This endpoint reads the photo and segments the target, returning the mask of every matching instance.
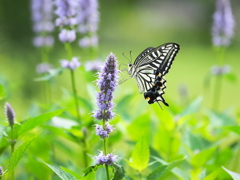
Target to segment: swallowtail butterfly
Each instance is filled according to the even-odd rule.
[[[130,77],[134,77],[137,83],[139,92],[144,94],[145,99],[149,100],[148,103],[151,104],[155,102],[159,102],[160,101],[167,106],[167,104],[162,96],[165,93],[164,90],[166,87],[166,81],[164,77],[168,72],[171,66],[174,59],[180,48],[179,44],[173,43],[167,43],[155,48],[154,47],[150,47],[144,50],[136,59],[133,64],[131,63],[128,64],[128,73]]]

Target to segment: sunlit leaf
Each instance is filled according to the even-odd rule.
[[[160,180],[164,178],[164,177],[170,173],[172,173],[173,168],[177,167],[186,159],[184,158],[182,159],[178,159],[180,160],[173,161],[169,163],[160,165],[160,166],[150,173],[148,177],[147,176],[147,180]],[[159,159],[161,163],[163,162]]]
[[[44,123],[53,117],[59,115],[66,110],[64,109],[59,109],[61,110],[57,110],[52,112],[46,113],[36,117],[31,118],[25,121],[20,128],[18,132],[19,137],[20,136],[34,128]]]
[[[203,98],[202,97],[198,97],[197,99],[190,104],[184,109],[180,115],[180,117],[186,116],[187,115],[192,114],[198,111],[200,108],[202,101]]]
[[[0,85],[0,100],[4,98],[5,94],[4,86],[1,84]]]
[[[8,167],[8,171],[10,175],[11,173],[14,169],[15,167],[18,163],[22,157],[24,153],[31,143],[35,138],[34,136],[33,138],[29,139],[26,141],[20,146],[15,150],[10,159],[9,165]]]
[[[140,172],[144,169],[148,167],[148,164],[150,156],[149,146],[147,141],[145,137],[144,136],[140,138],[135,146],[133,151],[132,154],[131,158],[131,162],[129,162],[129,165]]]
[[[192,165],[196,167],[200,167],[202,166],[213,157],[214,153],[215,155],[216,148],[213,148],[209,149],[203,150],[193,156],[190,162],[191,162]]]
[[[240,135],[240,126],[227,126],[223,128],[226,129],[236,133]]]
[[[52,168],[52,172],[53,170],[55,174],[58,175],[59,178],[63,180],[77,180],[77,178],[68,172],[67,172],[56,166],[53,166],[44,162],[42,163],[46,164],[51,170]]]
[[[240,174],[239,174],[235,172],[233,172],[222,166],[222,167],[233,179],[234,180],[240,180]]]

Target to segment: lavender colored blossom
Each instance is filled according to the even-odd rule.
[[[51,36],[36,36],[33,40],[33,45],[37,47],[50,46],[52,46],[54,43],[54,38]]]
[[[93,61],[87,61],[85,64],[85,69],[88,71],[100,71],[104,64],[105,63],[99,60],[95,60]]]
[[[229,65],[225,65],[221,67],[216,65],[214,65],[211,69],[211,73],[214,75],[221,75],[229,73],[231,69]]]
[[[94,157],[96,162],[96,164],[101,165],[110,165],[114,164],[114,162],[118,160],[118,156],[116,155],[110,154],[104,155],[104,154],[101,150],[99,154],[99,155]]]
[[[106,60],[105,64],[102,69],[102,73],[99,73],[99,78],[97,82],[98,88],[99,86],[100,91],[101,92],[97,93],[97,99],[96,97],[97,102],[98,110],[93,112],[94,113],[93,115],[96,119],[101,120],[103,120],[102,119],[106,121],[113,118],[114,117],[114,113],[112,111],[114,104],[112,101],[113,97],[113,92],[115,89],[117,85],[118,76],[117,63],[116,57],[111,53],[110,54]]]
[[[92,35],[94,36],[88,37],[86,36],[79,40],[79,46],[83,47],[81,48],[96,47],[98,44],[98,37],[96,35]]]
[[[1,165],[0,168],[0,178],[3,174],[3,170]]]
[[[36,68],[36,72],[39,74],[47,73],[52,69],[53,69],[52,65],[48,63],[42,63],[38,64]]]
[[[76,38],[76,34],[75,30],[72,30],[62,29],[60,33],[59,34],[59,40],[64,43],[67,42],[73,42]]]
[[[73,57],[72,60],[72,61],[65,60],[61,60],[61,66],[64,68],[71,69],[69,70],[74,70],[80,66],[81,64],[78,60],[78,58],[77,57]]]
[[[7,102],[6,101],[4,108],[5,106],[5,114],[10,126],[13,126],[15,123],[15,113],[11,105]]]
[[[216,6],[216,10],[213,16],[212,38],[212,41],[215,46],[228,46],[230,43],[230,41],[234,34],[235,21],[233,16],[231,7],[230,0],[217,0]]]
[[[54,30],[54,26],[52,22],[53,17],[52,16],[53,3],[52,0],[31,0],[32,21],[33,23],[33,31],[34,31],[36,36],[33,41],[33,45],[37,47],[50,46],[52,46],[54,42],[54,40],[52,36],[50,35],[53,30]]]
[[[79,45],[84,48],[97,46],[98,44],[98,38],[96,34],[96,33],[98,29],[99,16],[98,7],[98,1],[96,0],[79,0],[79,12],[77,16],[78,22],[79,24],[78,31],[85,36],[83,38],[79,40]]]
[[[105,124],[105,129],[101,126],[97,124],[95,125],[96,127],[96,135],[102,137],[100,138],[105,138],[109,137],[110,132],[112,132],[114,128],[113,129],[113,125],[111,125],[108,123]]]

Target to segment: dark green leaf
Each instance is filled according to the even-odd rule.
[[[96,165],[88,167],[84,170],[84,176],[86,176],[90,173],[97,171],[97,170],[99,166],[100,165]]]
[[[125,172],[124,168],[120,165],[115,163],[116,164],[114,164],[110,167],[114,168],[114,175],[113,180],[119,180],[123,179],[124,175],[125,177]]]

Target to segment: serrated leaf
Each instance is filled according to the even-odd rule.
[[[185,159],[185,158],[177,160],[176,160],[169,163],[168,164],[164,164],[155,169],[152,173],[151,172],[147,178],[147,180],[157,180],[164,179],[165,176],[173,170],[173,168],[178,167],[180,163],[181,164]],[[162,160],[161,159],[157,160],[162,163]]]
[[[44,162],[42,163],[46,164],[50,169],[52,169],[56,175],[59,175],[57,176],[63,180],[77,180],[77,178],[71,174],[67,172],[56,166],[53,166]]]
[[[11,173],[14,169],[15,167],[18,163],[22,157],[24,153],[31,143],[35,138],[35,137],[32,138],[26,141],[14,151],[10,159],[9,165],[8,167],[8,171],[10,175]]]
[[[222,166],[222,167],[233,179],[234,180],[240,180],[240,174],[239,174],[235,172],[233,172]]]
[[[34,128],[44,123],[53,117],[59,115],[64,111],[66,110],[64,109],[59,109],[61,110],[57,110],[52,112],[46,113],[36,117],[31,118],[24,122],[20,128],[18,132],[19,137],[20,136]]]
[[[124,175],[125,177],[125,172],[124,168],[120,165],[115,163],[116,164],[114,164],[110,167],[114,168],[114,175],[113,180],[119,180],[123,179]]]
[[[132,153],[132,158],[131,156],[132,162],[129,162],[129,165],[140,172],[147,167],[148,167],[149,157],[150,159],[150,154],[149,147],[147,141],[145,137],[141,137],[135,146],[134,149]]]

